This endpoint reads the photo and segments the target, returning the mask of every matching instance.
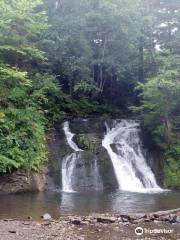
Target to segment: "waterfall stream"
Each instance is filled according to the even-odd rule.
[[[62,165],[62,190],[66,192],[72,192],[74,191],[72,185],[72,178],[73,172],[75,168],[76,162],[77,159],[81,157],[81,153],[83,150],[78,147],[73,140],[73,138],[75,134],[71,133],[69,126],[69,122],[67,121],[63,123],[63,128],[66,138],[67,142],[71,148],[74,152],[67,156],[63,158]]]
[[[75,152],[79,152],[84,151],[78,147],[73,140],[73,137],[76,135],[72,133],[71,133],[69,125],[69,123],[67,120],[63,125],[63,129],[68,143],[69,145]]]
[[[132,120],[122,120],[119,122],[114,120],[112,128],[106,123],[107,132],[103,140],[102,145],[107,151],[113,164],[114,170],[119,187],[119,189],[127,191],[139,192],[160,191],[161,189],[156,182],[155,177],[152,171],[148,165],[147,166],[146,160],[143,154],[143,150],[139,134],[140,129],[139,122]]]
[[[76,161],[79,157],[80,159],[80,152],[73,152],[73,153],[63,158],[62,165],[62,190],[66,192],[74,192],[73,187],[72,179],[74,168],[75,170],[76,163]]]
[[[63,128],[67,142],[70,147],[73,151],[72,153],[64,157],[62,161],[62,190],[66,192],[72,192],[76,191],[79,187],[84,188],[93,189],[98,191],[103,189],[103,184],[100,176],[96,157],[93,159],[90,165],[89,171],[86,169],[82,153],[84,151],[83,150],[79,148],[73,140],[73,137],[76,135],[70,131],[69,122],[65,122],[63,125]],[[78,166],[80,165],[81,167]]]

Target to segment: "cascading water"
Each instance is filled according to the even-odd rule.
[[[87,163],[83,157],[83,150],[79,148],[73,140],[74,134],[70,131],[69,122],[65,122],[63,125],[63,129],[65,134],[68,145],[70,146],[73,151],[74,152],[64,157],[62,161],[62,190],[66,192],[73,192],[80,189],[87,189],[102,190],[103,188],[103,184],[100,176],[96,157],[89,163],[87,165]]]
[[[112,128],[106,123],[107,132],[103,140],[102,145],[107,151],[111,159],[119,187],[119,189],[127,191],[140,192],[156,191],[160,191],[161,189],[156,182],[155,177],[152,171],[146,162],[145,158],[143,154],[143,150],[139,134],[140,129],[139,122],[132,120],[121,120],[120,122],[116,121],[113,122],[113,126]]]
[[[81,157],[81,156],[80,152],[84,151],[78,147],[73,140],[74,135],[75,134],[71,133],[69,126],[69,122],[65,122],[63,125],[63,129],[68,143],[74,152],[67,156],[63,158],[62,165],[62,190],[68,192],[73,192],[72,181],[72,177],[74,169],[76,164],[76,160]]]
[[[76,164],[76,160],[81,157],[79,152],[75,152],[63,158],[62,165],[62,190],[66,192],[74,192],[73,187],[72,178],[73,172],[75,168]]]
[[[92,172],[94,172],[94,186],[95,190],[99,191],[97,190],[101,190],[103,189],[103,185],[102,180],[99,174],[99,171],[97,162],[97,158],[94,159],[94,164],[92,166]]]
[[[74,141],[73,143],[73,136],[74,138],[75,134],[71,133],[69,126],[69,122],[67,121],[63,124],[63,128],[67,141],[69,145],[75,152],[79,152],[84,151],[78,147],[75,143]]]

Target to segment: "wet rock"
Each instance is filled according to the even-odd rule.
[[[175,214],[170,214],[169,217],[169,222],[172,224],[177,222],[177,215]]]
[[[148,223],[152,221],[150,218],[148,218],[143,221],[146,223]]]
[[[138,214],[134,215],[130,215],[126,216],[123,217],[133,223],[140,222],[141,222],[141,220],[147,217],[145,214]]]
[[[135,219],[141,219],[146,217],[146,215],[144,214],[138,213],[140,214],[137,214],[135,215]]]
[[[158,218],[158,217],[162,216],[166,216],[172,214],[176,214],[180,212],[180,209],[175,209],[171,210],[163,211],[159,211],[155,213],[154,212],[154,216]]]
[[[175,223],[176,221],[176,215],[172,214],[170,215],[163,215],[158,217],[157,219],[157,216],[155,220],[157,220],[161,222]]]
[[[120,215],[122,222],[125,223],[129,222],[129,216],[127,215]]]
[[[16,234],[16,230],[10,230],[7,232],[11,233]]]
[[[124,218],[126,219],[132,222],[132,221],[136,220],[136,217],[132,215],[130,215]]]
[[[114,223],[117,221],[117,218],[113,217],[98,217],[97,220],[98,223],[103,223],[107,224]]]
[[[52,219],[51,215],[49,213],[46,213],[40,217],[44,220],[47,221]]]
[[[82,224],[82,220],[79,216],[79,218],[77,217],[74,218],[72,217],[71,216],[70,221],[71,223],[75,225],[81,225]]]
[[[150,217],[146,219],[150,219],[148,220],[152,221],[156,220],[156,218],[152,216],[151,215]]]
[[[157,213],[156,213],[152,215],[157,219],[161,216]]]
[[[130,222],[133,224],[140,224],[144,223],[144,220],[146,219],[137,219],[133,221]]]
[[[176,222],[179,223],[180,223],[180,215],[177,215]]]

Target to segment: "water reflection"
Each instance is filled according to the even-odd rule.
[[[77,214],[84,215],[89,214],[95,212],[102,213],[104,212],[127,213],[149,212],[162,210],[166,210],[180,207],[180,192],[165,192],[153,194],[136,193],[124,192],[118,191],[120,192],[97,193],[99,192],[75,193],[58,193],[50,192],[35,194],[2,195],[0,195],[0,218],[15,218],[24,219],[31,215],[35,220],[39,220],[41,215],[47,212],[51,214],[54,218],[58,218],[60,215],[69,214]]]
[[[61,210],[63,213],[74,214],[83,214],[81,215],[88,214],[94,212],[100,212],[109,211],[111,208],[111,203],[112,202],[108,201],[107,195],[106,195],[102,193],[94,192],[90,192],[92,193],[73,193],[75,194],[69,193],[62,193],[61,196]]]

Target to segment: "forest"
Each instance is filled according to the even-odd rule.
[[[85,117],[91,115],[101,115],[105,114],[124,118],[129,117],[141,120],[143,127],[147,130],[155,145],[163,155],[163,171],[165,178],[165,186],[180,185],[180,0],[174,0],[67,0],[35,0],[31,1],[23,0],[0,0],[0,174],[7,173],[20,169],[37,171],[42,164],[47,161],[48,151],[46,146],[47,132],[52,129],[55,123],[71,117]]]

